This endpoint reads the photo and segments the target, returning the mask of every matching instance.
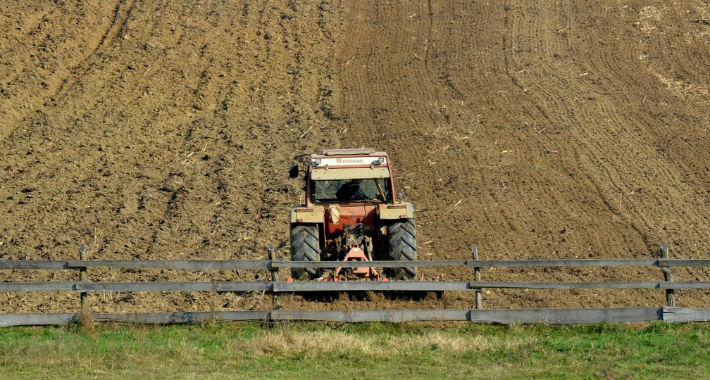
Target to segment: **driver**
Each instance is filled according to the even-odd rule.
[[[362,179],[353,179],[349,182],[345,183],[340,186],[336,193],[337,199],[340,201],[367,200],[368,198],[362,190],[360,186]]]

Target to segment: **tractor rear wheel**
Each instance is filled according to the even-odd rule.
[[[291,258],[292,261],[320,261],[320,248],[318,226],[313,224],[292,224],[290,232]],[[317,268],[291,268],[291,274],[294,279],[305,280],[319,278],[322,274],[322,270]]]
[[[389,247],[389,260],[402,260],[417,261],[416,231],[415,224],[413,219],[407,219],[392,224],[388,227]],[[417,275],[417,271],[416,267],[405,267],[401,268],[392,268],[388,271],[390,277],[397,279],[410,280],[415,279]]]

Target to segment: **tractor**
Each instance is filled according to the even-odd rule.
[[[407,202],[398,202],[395,195],[391,162],[387,153],[368,149],[329,149],[310,156],[305,171],[305,204],[290,208],[290,241],[292,261],[362,261],[385,260],[412,261],[418,260],[413,205]],[[298,280],[314,280],[337,281],[344,278],[366,278],[378,280],[414,280],[417,275],[416,266],[379,270],[374,267],[338,268],[327,277],[320,268],[291,268],[291,278]],[[289,176],[294,179],[299,176],[299,165],[291,165]]]

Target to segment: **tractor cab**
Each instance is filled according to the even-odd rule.
[[[379,203],[394,202],[392,195],[392,176],[388,157],[386,153],[362,149],[338,149],[324,151],[320,155],[316,154],[311,156],[307,172],[307,203]]]
[[[307,261],[334,260],[348,260],[354,257],[366,260],[416,260],[416,248],[413,213],[413,206],[409,203],[398,203],[395,198],[392,170],[388,153],[378,152],[373,149],[330,149],[310,156],[305,172],[306,192],[304,205],[292,207],[290,219],[292,260]],[[322,275],[321,271],[311,268],[293,268],[292,276],[301,279],[316,278]],[[405,268],[394,268],[392,272],[396,277],[413,278],[416,274],[415,267]],[[291,166],[290,177],[298,177],[298,168]]]

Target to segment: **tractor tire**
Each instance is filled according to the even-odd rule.
[[[314,224],[292,224],[290,232],[291,258],[292,261],[320,261],[320,247],[318,226]],[[322,276],[322,270],[318,268],[310,268],[291,268],[291,274],[292,278],[300,280],[316,279]]]
[[[415,224],[413,219],[407,219],[402,221],[391,224],[388,228],[389,249],[388,260],[402,260],[417,261],[416,231]],[[391,268],[388,272],[388,276],[394,279],[405,280],[411,280],[416,278],[417,274],[417,267],[404,267],[402,268]]]

